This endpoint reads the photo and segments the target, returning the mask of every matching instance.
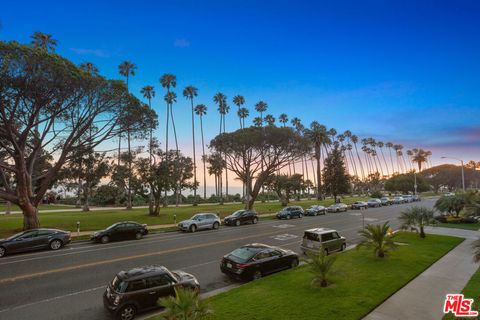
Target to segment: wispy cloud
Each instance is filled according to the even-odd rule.
[[[71,48],[72,51],[80,55],[91,55],[103,58],[109,57],[109,53],[104,50],[100,49],[96,49],[78,48]]]
[[[183,48],[189,47],[190,46],[190,42],[187,40],[182,38],[180,39],[175,39],[174,43],[174,47]]]

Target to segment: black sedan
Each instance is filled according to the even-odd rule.
[[[232,225],[239,226],[242,224],[249,223],[256,224],[258,221],[258,216],[256,212],[252,210],[239,210],[224,218],[224,224],[227,225]]]
[[[312,205],[311,207],[305,210],[305,216],[310,216],[325,215],[326,213],[326,209],[324,206],[318,205]]]
[[[141,224],[134,222],[128,221],[116,223],[104,230],[98,231],[91,235],[91,240],[97,242],[103,243],[107,243],[111,241],[134,239],[138,240],[142,238],[143,236],[148,234],[148,229],[146,224]]]
[[[299,260],[298,255],[293,251],[267,245],[263,244],[250,244],[241,247],[224,256],[220,267],[222,272],[232,278],[240,280],[255,280],[274,272],[298,266]]]
[[[53,229],[32,229],[17,234],[3,240],[0,240],[0,257],[6,256],[6,254],[45,249],[57,250],[71,242],[71,237],[70,232]]]

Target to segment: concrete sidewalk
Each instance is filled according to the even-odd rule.
[[[439,260],[417,277],[393,295],[363,319],[368,320],[377,320],[394,319],[403,320],[407,319],[426,320],[440,320],[443,316],[443,304],[447,293],[460,293],[472,276],[480,266],[480,263],[473,263],[473,256],[472,243],[480,237],[480,232],[460,229],[428,227],[425,232],[432,234],[438,234],[462,237],[467,239]]]

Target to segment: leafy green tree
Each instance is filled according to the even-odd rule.
[[[401,215],[399,218],[402,222],[402,229],[407,229],[414,230],[419,234],[422,239],[426,237],[424,230],[425,226],[435,223],[434,217],[434,211],[425,207],[421,207],[415,206],[402,211]]]
[[[436,202],[434,206],[435,209],[443,213],[446,213],[450,215],[455,215],[455,217],[459,217],[460,212],[464,209],[465,205],[466,205],[464,197],[462,197],[458,195],[454,195],[450,196],[441,196]]]
[[[399,192],[405,193],[414,192],[415,180],[414,173],[410,172],[410,173],[395,175],[387,180],[385,183],[385,188],[387,191],[396,192],[401,191]],[[430,190],[430,186],[422,175],[417,174],[416,177],[417,188],[417,192],[422,192]]]
[[[391,250],[395,249],[396,246],[393,240],[393,237],[388,234],[390,227],[388,221],[381,225],[374,225],[368,224],[364,229],[359,232],[363,239],[357,247],[357,249],[364,247],[373,250],[374,254],[379,258],[384,258],[387,253]]]
[[[348,193],[350,190],[350,178],[346,172],[343,156],[338,146],[335,146],[325,160],[324,165],[323,172],[323,176],[324,180],[325,190],[328,194],[332,194],[336,202],[338,195]]]
[[[269,189],[274,190],[277,194],[282,205],[283,206],[287,206],[290,201],[290,199],[292,192],[302,190],[303,186],[302,176],[299,174],[295,174],[291,176],[284,174],[279,175],[275,175],[270,177],[265,184],[267,185]]]
[[[161,315],[161,319],[168,320],[200,320],[205,318],[212,313],[208,305],[204,301],[200,299],[198,292],[190,289],[179,288],[175,288],[175,296],[171,296],[159,299],[158,303],[166,309]]]
[[[319,286],[322,287],[328,287],[328,279],[333,270],[333,266],[336,260],[335,255],[328,255],[325,250],[319,250],[321,251],[317,254],[308,253],[309,260],[307,260],[307,264],[309,272],[313,274],[313,278],[310,284],[315,287]]]
[[[290,128],[280,128],[273,126],[262,127],[251,127],[219,135],[211,141],[210,146],[213,151],[219,152],[225,156],[227,168],[236,174],[239,180],[245,184],[246,188],[246,208],[251,209],[262,187],[267,181],[267,179],[286,166],[289,161],[301,159],[305,151],[308,147],[308,143],[305,138],[295,132]]]

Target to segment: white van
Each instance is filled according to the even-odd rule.
[[[304,232],[303,240],[301,245],[301,249],[303,253],[309,252],[318,253],[321,249],[325,250],[325,253],[328,254],[332,252],[341,251],[345,250],[346,246],[346,239],[338,234],[336,230],[325,228],[312,228],[314,229],[309,229]]]

